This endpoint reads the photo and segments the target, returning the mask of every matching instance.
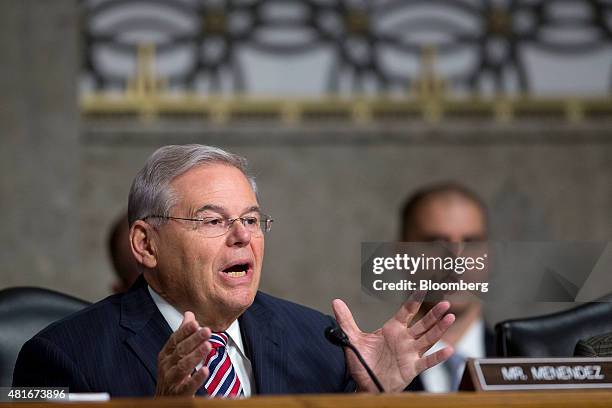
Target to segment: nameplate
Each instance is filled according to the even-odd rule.
[[[601,389],[612,388],[612,357],[600,358],[517,358],[495,359],[472,359],[468,360],[460,388],[462,390],[491,391],[502,391],[562,389]]]

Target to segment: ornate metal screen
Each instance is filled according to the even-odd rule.
[[[388,62],[393,59],[418,60],[425,50],[433,50],[440,58],[469,51],[473,61],[447,78],[450,83],[476,92],[486,77],[490,77],[496,91],[503,92],[509,88],[508,81],[516,81],[516,90],[528,92],[533,81],[527,73],[523,49],[529,47],[559,55],[569,59],[608,48],[612,45],[612,2],[600,0],[489,1],[445,0],[409,0],[352,2],[344,0],[246,0],[208,1],[166,0],[83,1],[84,68],[97,88],[124,86],[129,75],[98,62],[97,52],[134,62],[139,42],[154,43],[158,60],[180,58],[167,73],[169,84],[193,89],[198,79],[209,81],[211,91],[221,91],[224,85],[221,76],[228,74],[228,89],[238,92],[249,91],[249,84],[245,79],[246,66],[239,57],[240,50],[249,49],[260,53],[262,58],[291,58],[325,48],[334,54],[325,68],[325,91],[339,92],[343,77],[350,78],[348,88],[354,92],[363,92],[367,79],[373,83],[377,91],[383,92],[396,86],[408,87],[416,77],[408,72],[409,61],[404,70]],[[610,73],[610,65],[600,67]]]
[[[382,0],[360,1],[338,0],[233,0],[220,1],[189,0],[82,0],[83,69],[89,89],[96,91],[114,89],[123,90],[139,86],[133,81],[148,75],[148,86],[201,94],[258,95],[265,83],[269,94],[301,94],[318,97],[331,94],[352,95],[405,95],[409,92],[502,95],[522,95],[537,93],[539,83],[548,81],[547,90],[554,92],[557,85],[562,92],[573,79],[575,92],[604,95],[612,90],[612,1],[608,0]],[[534,62],[542,56],[553,60],[538,71]],[[554,77],[565,65],[565,76]]]

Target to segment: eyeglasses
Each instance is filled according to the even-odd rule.
[[[169,220],[174,220],[189,221],[194,223],[194,228],[205,237],[210,238],[218,237],[226,234],[235,222],[239,220],[245,229],[254,236],[259,236],[270,231],[273,219],[266,215],[256,216],[248,216],[229,219],[224,217],[187,218],[158,215],[150,215],[142,218],[143,222],[150,218],[157,218]]]

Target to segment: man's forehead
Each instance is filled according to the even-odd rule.
[[[470,200],[464,199],[458,199],[444,200],[439,199],[426,202],[415,211],[415,215],[413,219],[413,225],[408,224],[408,230],[413,233],[440,236],[438,237],[459,235],[471,238],[475,236],[482,236],[486,235],[486,217],[481,208],[475,203]]]
[[[478,203],[463,197],[454,196],[447,199],[433,199],[425,202],[415,210],[415,216],[416,220],[427,224],[435,221],[446,222],[450,219],[463,219],[473,221],[477,220],[483,223],[486,221],[486,216],[483,210]]]
[[[223,214],[245,213],[258,206],[257,198],[249,181],[239,168],[223,164],[206,164],[192,168],[174,179],[170,185],[176,196],[175,205],[193,215],[208,209]]]
[[[176,177],[170,182],[170,186],[174,188],[177,192],[185,193],[186,196],[192,193],[212,195],[221,195],[227,192],[233,193],[250,194],[254,194],[253,187],[248,179],[241,170],[229,165],[217,164],[208,164],[195,167]]]
[[[471,198],[464,195],[453,192],[449,192],[447,193],[442,193],[425,198],[421,204],[420,207],[424,209],[433,208],[437,208],[447,210],[450,208],[463,209],[470,209],[475,208],[479,211],[482,211],[480,204]]]

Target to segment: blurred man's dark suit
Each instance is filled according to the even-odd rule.
[[[71,392],[108,392],[113,396],[151,396],[155,393],[157,369],[157,356],[171,334],[171,329],[149,294],[146,282],[142,275],[127,294],[112,296],[46,328],[25,344],[20,352],[14,372],[13,386],[69,387]],[[328,343],[323,334],[326,327],[335,323],[333,319],[316,311],[258,292],[253,304],[239,319],[245,351],[252,364],[255,394],[299,393],[320,393],[354,391],[355,385],[348,375],[343,350]]]
[[[488,327],[485,328],[484,341],[486,357],[496,357],[496,352],[495,335]],[[406,389],[408,391],[426,391],[420,376],[416,376]]]
[[[575,350],[574,355],[584,357],[612,357],[612,332],[585,339],[581,339],[577,344]]]

